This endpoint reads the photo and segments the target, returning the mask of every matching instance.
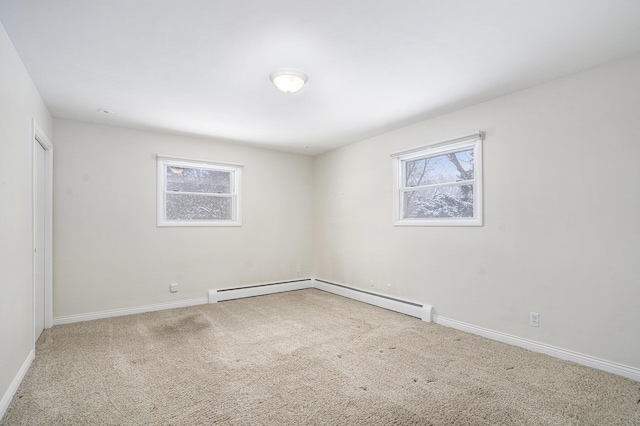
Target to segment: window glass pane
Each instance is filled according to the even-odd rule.
[[[474,179],[474,166],[473,149],[466,150],[419,159],[415,160],[405,161],[405,186],[409,187],[452,182]]]
[[[216,170],[197,168],[189,168],[167,165],[165,169],[166,183],[166,187],[167,191],[184,192],[210,193],[231,194],[231,172]]]
[[[184,194],[166,194],[166,220],[174,221],[178,220],[193,221],[220,220],[232,220],[232,197],[224,197]]]
[[[473,218],[473,185],[459,185],[457,186],[443,187],[412,191],[405,192],[403,201],[404,205],[404,218]]]

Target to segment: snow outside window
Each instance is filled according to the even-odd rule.
[[[476,134],[408,150],[393,154],[395,180],[394,197],[394,225],[434,226],[482,226],[482,134]]]
[[[241,178],[241,166],[224,163],[215,163],[202,161],[166,158],[158,156],[158,209],[157,226],[241,226],[240,186]]]

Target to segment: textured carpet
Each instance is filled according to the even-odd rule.
[[[204,424],[287,425],[317,424],[328,425],[640,425],[640,383],[604,372],[566,362],[316,290],[301,290],[287,293],[53,327],[45,331],[37,343],[37,355],[0,425],[116,425]]]

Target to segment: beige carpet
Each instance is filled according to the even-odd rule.
[[[531,352],[315,290],[313,289],[180,309],[58,326],[44,332],[37,345],[37,356],[2,421],[1,425],[188,425],[195,424],[296,425],[312,424],[331,425],[640,425],[640,383],[617,376]]]

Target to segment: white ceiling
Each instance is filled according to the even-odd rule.
[[[448,111],[519,90],[640,51],[640,0],[181,0],[0,0],[0,18],[53,116],[130,127],[184,133],[253,144],[294,152],[314,154],[369,137]],[[310,82],[297,94],[283,94],[272,85],[268,74],[283,67],[293,67],[307,73]],[[111,116],[96,111],[101,108],[115,111]]]

